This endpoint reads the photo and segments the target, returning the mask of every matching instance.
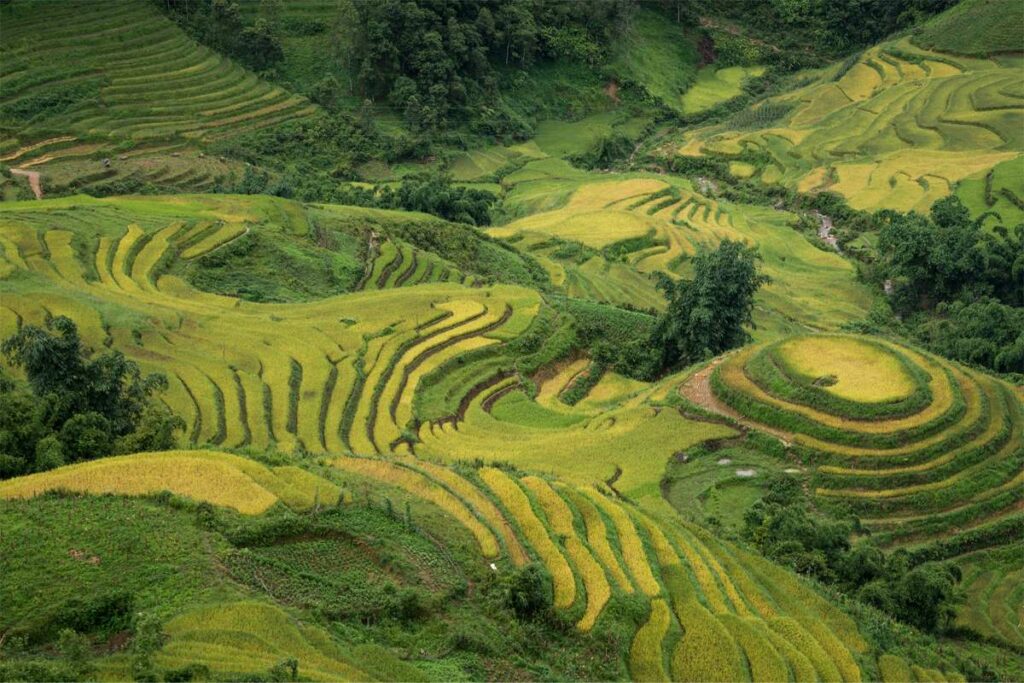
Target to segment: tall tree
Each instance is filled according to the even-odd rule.
[[[662,368],[670,368],[716,355],[747,342],[750,338],[744,326],[753,325],[752,314],[755,294],[760,287],[770,282],[770,278],[760,273],[758,267],[759,255],[756,248],[726,239],[714,251],[702,250],[693,259],[694,279],[662,282],[669,304],[654,330],[652,340],[662,352]]]

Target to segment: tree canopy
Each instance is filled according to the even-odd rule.
[[[184,422],[162,405],[151,401],[152,396],[167,389],[167,379],[161,374],[142,375],[138,365],[118,351],[109,351],[94,357],[89,356],[71,319],[61,316],[48,320],[45,327],[26,325],[0,345],[0,349],[12,365],[24,370],[29,391],[6,377],[0,384],[0,477],[47,469],[69,463],[122,452],[171,448],[174,444],[174,433],[185,428]]]
[[[724,240],[715,250],[701,250],[693,259],[694,279],[674,281],[663,280],[662,287],[670,303],[653,331],[652,342],[662,351],[662,368],[674,367],[713,356],[746,343],[750,337],[744,326],[753,325],[752,314],[755,292],[770,281],[769,277],[760,273],[758,267],[759,256],[756,247],[749,247],[739,242]]]

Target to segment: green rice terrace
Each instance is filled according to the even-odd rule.
[[[0,3],[0,681],[710,681],[819,682],[1018,681],[1024,679],[1024,27],[1024,8],[1006,0],[791,3],[774,0],[367,2],[347,0],[9,0]]]

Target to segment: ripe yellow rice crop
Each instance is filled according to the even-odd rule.
[[[299,478],[289,471],[280,479],[275,471],[258,463],[230,454],[207,451],[170,451],[105,458],[68,466],[45,472],[17,478],[0,483],[0,498],[28,498],[47,491],[60,489],[93,493],[110,493],[128,495],[150,494],[166,490],[176,494],[217,505],[233,508],[245,514],[261,514],[279,500],[278,491],[286,492],[292,503],[302,506],[310,499],[295,491],[295,483]],[[325,499],[337,499],[336,488],[312,474],[302,477],[302,486],[307,492],[310,485],[323,486]]]
[[[764,632],[768,640],[785,659],[793,675],[794,683],[815,683],[819,680],[815,668],[808,658],[801,652],[787,639],[774,631],[766,628]]]
[[[163,630],[170,638],[155,658],[162,667],[175,668],[194,663],[207,665],[212,672],[237,675],[260,668],[268,669],[288,657],[298,658],[300,676],[304,679],[328,681],[349,680],[367,680],[367,675],[341,658],[327,635],[315,627],[301,624],[273,605],[254,602],[241,602],[198,609],[174,618],[165,625]]]
[[[662,643],[670,625],[671,614],[665,599],[658,598],[651,601],[651,609],[648,621],[636,631],[630,650],[629,667],[631,676],[634,681],[652,681],[657,682],[669,680],[663,662]]]
[[[477,512],[500,536],[513,563],[517,566],[522,566],[528,563],[529,557],[508,521],[496,505],[473,484],[446,467],[422,460],[410,463],[450,489]]]
[[[981,416],[983,403],[978,396],[978,384],[981,384],[988,399],[989,415],[986,429],[970,441],[939,456],[918,464],[887,468],[872,468],[829,466],[818,467],[819,472],[828,474],[874,476],[882,477],[911,472],[921,472],[933,469],[953,460],[960,455],[988,443],[1005,427],[1004,421],[1005,415],[996,387],[990,379],[974,376],[975,381],[963,385],[964,396],[967,403],[967,410],[954,429],[941,431],[935,436],[939,439],[928,438],[900,450],[871,452],[886,455],[897,454],[901,452],[910,453],[949,439],[953,431],[959,431],[974,424]]]
[[[540,504],[553,531],[562,537],[567,553],[574,564],[586,591],[587,599],[586,610],[576,626],[582,631],[590,631],[610,597],[611,590],[603,569],[577,535],[573,520],[573,514],[569,507],[559,494],[544,480],[533,476],[528,476],[521,480],[524,486],[531,490]]]
[[[945,677],[940,670],[926,668],[916,665],[911,665],[910,668],[914,675],[914,680],[916,681],[932,683],[945,683]]]
[[[887,654],[882,654],[878,659],[879,669],[884,683],[904,683],[915,680],[909,665],[901,658]]]
[[[841,676],[836,664],[815,638],[798,622],[790,617],[777,617],[769,620],[770,627],[780,635],[791,643],[811,661],[821,680],[833,681],[846,680]]]
[[[753,578],[744,565],[740,563],[734,555],[733,550],[720,543],[708,534],[702,533],[697,529],[697,535],[708,550],[719,561],[728,577],[745,599],[762,618],[767,618],[776,615],[776,609],[768,597]]]
[[[603,208],[612,203],[656,192],[668,186],[664,181],[650,178],[608,181],[585,184],[573,194],[566,206],[570,208]]]
[[[695,535],[684,529],[681,534],[692,539],[693,549],[703,557],[711,572],[715,575],[732,604],[736,612],[741,616],[752,616],[753,614],[734,585],[728,573],[721,566],[715,556]]]
[[[732,388],[759,402],[784,409],[831,427],[864,433],[879,434],[895,432],[925,423],[945,413],[953,406],[954,396],[947,377],[938,362],[908,349],[901,349],[912,362],[918,362],[931,376],[930,386],[933,400],[925,409],[911,416],[897,419],[869,421],[848,419],[826,413],[798,404],[787,402],[765,392],[745,374],[743,369],[748,360],[760,349],[752,345],[738,352],[720,366],[721,379]],[[968,381],[965,375],[953,366],[949,366],[957,381]]]
[[[907,397],[914,389],[914,382],[895,358],[876,346],[852,337],[826,336],[806,336],[783,342],[778,349],[780,354],[793,369],[806,377],[815,378],[833,375],[837,380],[835,384],[823,388],[828,392],[845,399],[862,402],[879,402],[892,401]]]
[[[229,223],[223,225],[215,231],[195,244],[183,251],[181,255],[183,259],[190,259],[201,255],[236,238],[247,230],[242,224],[233,224]]]
[[[535,513],[529,499],[516,482],[504,472],[498,469],[489,467],[480,469],[480,476],[501,501],[503,505],[517,521],[527,541],[534,549],[552,576],[555,607],[564,609],[572,605],[576,597],[576,586],[574,574],[566,559],[551,538],[543,523]]]
[[[878,402],[896,400],[907,397],[913,389],[913,382],[900,365],[897,359],[880,348],[851,337],[816,336],[812,337],[799,337],[779,345],[778,352],[794,370],[809,378],[833,376],[837,379],[836,384],[824,387],[825,391],[850,400],[865,402]]]
[[[744,653],[750,666],[751,679],[755,681],[786,681],[789,677],[789,668],[785,660],[768,639],[766,626],[763,621],[751,618],[744,619],[732,614],[722,614],[717,617]]]
[[[272,473],[279,482],[279,486],[256,479],[272,491],[276,493],[283,502],[290,507],[297,509],[308,509],[318,506],[332,506],[337,504],[341,493],[340,488],[325,479],[297,466],[284,466],[273,468]]]
[[[619,561],[608,539],[608,532],[603,518],[598,510],[590,500],[564,485],[560,485],[560,489],[568,495],[580,513],[585,523],[588,543],[604,567],[614,580],[620,589],[628,593],[634,593],[634,587]]]
[[[622,556],[638,588],[645,594],[649,596],[656,596],[661,592],[661,588],[652,571],[648,556],[638,533],[628,513],[618,504],[610,501],[594,489],[583,489],[591,500],[611,518],[614,524],[618,535]]]
[[[695,599],[691,599],[676,607],[677,617],[685,633],[672,654],[672,672],[675,680],[687,681],[730,682],[748,679],[743,662],[743,654],[727,629],[719,622],[717,618]]]
[[[678,544],[693,572],[699,586],[709,606],[714,613],[725,613],[730,611],[727,602],[715,580],[714,575],[701,555],[690,545],[690,537],[677,533]]]
[[[331,461],[332,465],[344,471],[371,478],[386,484],[396,486],[415,496],[432,503],[452,516],[472,534],[479,545],[484,556],[490,558],[496,557],[499,553],[499,545],[492,531],[480,521],[459,498],[424,475],[411,469],[387,461],[345,457]]]

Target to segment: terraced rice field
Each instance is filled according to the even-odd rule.
[[[670,672],[675,678],[707,680],[761,680],[767,671],[804,681],[807,673],[825,680],[861,680],[854,654],[867,648],[852,621],[787,573],[688,524],[658,520],[628,504],[588,486],[578,487],[536,476],[520,476],[489,466],[459,475],[442,467],[412,460],[389,461],[341,458],[332,463],[343,472],[404,489],[409,496],[436,504],[463,524],[467,510],[496,537],[510,533],[527,553],[545,565],[553,577],[555,606],[573,618],[581,631],[591,630],[616,595],[638,592],[650,600],[650,619],[635,632],[629,656],[630,673],[639,680],[662,679]],[[420,472],[415,486],[406,486],[395,471]],[[796,639],[811,660],[785,644]],[[519,563],[508,550],[507,534],[501,556]],[[487,499],[494,510],[485,513],[477,501]],[[779,644],[764,642],[774,636]]]
[[[965,604],[958,617],[958,626],[968,628],[984,636],[1006,642],[1019,648],[1024,642],[1024,570],[1020,566],[1020,550],[1013,546],[966,555],[959,563],[964,573],[962,585],[967,597]]]
[[[963,609],[961,620],[979,632],[1020,644],[1019,608],[1024,589],[1019,566],[1021,530],[1024,526],[1021,473],[1024,468],[1024,406],[1018,395],[1002,382],[893,342],[849,336],[816,336],[747,348],[730,356],[711,376],[715,394],[752,425],[788,432],[802,458],[815,466],[814,490],[823,503],[839,503],[858,514],[876,542],[888,548],[902,547],[935,559],[962,558],[967,589],[974,598]],[[857,357],[869,373],[891,366],[871,384],[846,386],[856,391],[838,392]]]
[[[537,406],[526,415],[521,411],[514,417],[500,410],[502,393],[515,391],[518,379],[509,377],[488,385],[469,400],[459,420],[455,422],[445,419],[426,422],[420,425],[415,451],[418,456],[449,462],[479,458],[512,463],[532,471],[552,472],[569,481],[582,484],[614,478],[616,488],[624,494],[639,499],[660,497],[657,485],[670,455],[705,439],[731,435],[733,431],[723,426],[689,421],[673,410],[659,410],[647,404],[652,388],[626,400],[616,407],[588,413],[585,408],[564,413]],[[563,419],[566,414],[578,416],[573,420]]]
[[[298,659],[302,678],[323,681],[373,679],[364,668],[374,660],[364,661],[359,648],[352,648],[343,653],[327,633],[318,627],[301,623],[276,606],[257,602],[238,602],[193,610],[171,620],[163,629],[170,639],[157,655],[160,664],[169,668],[179,668],[199,661],[220,676],[246,676],[259,669],[267,670],[290,657]],[[378,658],[386,653],[378,648],[372,648],[372,656]]]
[[[619,305],[627,304],[647,309],[662,310],[665,305],[664,297],[657,289],[651,274],[639,272],[628,263],[593,254],[580,258],[574,256],[564,257],[566,246],[561,242],[553,242],[548,235],[540,232],[533,232],[518,235],[514,245],[532,255],[547,270],[554,285],[562,290],[569,296]]]
[[[688,132],[675,152],[684,155],[719,155],[729,158],[748,152],[768,156],[769,162],[760,166],[757,176],[762,183],[779,184],[805,192],[826,189],[843,194],[854,208],[926,211],[935,200],[952,193],[960,180],[983,176],[990,168],[1018,157],[1024,149],[1024,99],[1016,86],[1021,68],[1020,55],[1002,55],[985,59],[927,51],[904,38],[869,49],[845,72],[839,64],[812,75],[815,80],[809,85],[764,100],[739,126],[733,121]]]
[[[749,67],[737,66],[718,68],[707,66],[698,71],[695,83],[681,97],[683,114],[697,114],[708,110],[721,103],[726,102],[740,95],[745,81],[759,77],[764,74],[764,67],[756,66]]]
[[[0,499],[29,498],[48,491],[65,490],[92,493],[112,493],[126,495],[144,495],[166,491],[200,501],[235,509],[245,514],[261,514],[280,501],[295,509],[306,510],[317,504],[333,505],[338,502],[340,491],[337,486],[300,468],[288,466],[271,468],[235,455],[210,451],[167,451],[99,459],[10,480],[0,483]]]
[[[721,202],[696,193],[689,185],[676,180],[674,185],[657,176],[608,181],[593,175],[588,181],[537,181],[518,184],[509,201],[530,207],[531,185],[541,185],[549,195],[560,192],[569,195],[563,206],[535,213],[489,231],[493,236],[510,239],[521,248],[537,254],[548,268],[554,283],[579,296],[620,304],[625,302],[644,307],[661,307],[660,296],[652,289],[655,272],[677,277],[689,275],[688,260],[699,248],[716,246],[724,238],[756,244],[763,258],[763,269],[774,281],[759,293],[755,318],[760,336],[795,331],[800,324],[817,329],[833,329],[848,320],[862,316],[869,305],[869,292],[854,281],[852,265],[840,256],[821,251],[789,227],[793,215],[767,208]],[[595,257],[579,265],[553,259],[560,246],[544,247],[552,239],[578,243],[595,250],[614,251],[615,256]]]
[[[702,680],[761,680],[766,671],[803,681],[808,670],[827,680],[861,680],[854,657],[867,649],[852,620],[786,572],[685,522],[659,520],[629,503],[588,486],[579,487],[537,476],[523,476],[492,467],[454,470],[409,458],[393,460],[345,457],[332,460],[331,485],[356,490],[366,482],[387,489],[400,510],[406,500],[434,507],[462,528],[467,539],[475,539],[483,562],[521,565],[532,559],[542,562],[554,577],[555,606],[582,631],[593,629],[619,595],[637,593],[650,603],[650,619],[638,626],[629,651],[629,669],[634,678],[696,678]],[[375,675],[391,656],[370,646],[338,649],[320,629],[295,620],[276,606],[255,602],[235,602],[193,609],[170,620],[164,628],[170,639],[158,655],[163,665],[202,663],[221,676],[273,666],[287,654],[299,658],[302,675],[317,680],[361,680]],[[224,491],[258,504],[257,489],[286,499],[281,479],[296,487],[300,478],[237,456],[210,452],[181,452],[108,458],[4,482],[0,497],[41,493],[40,477],[48,477],[54,487],[100,481],[104,472],[118,472],[105,478],[118,485],[86,485],[82,490],[128,493],[168,490],[254,514],[261,511],[224,498]],[[246,488],[211,469],[193,471],[188,461],[224,466],[255,483]],[[307,473],[303,482],[308,500],[312,483],[327,481]],[[795,642],[806,657],[784,643]]]
[[[263,81],[225,57],[197,44],[145,0],[116,0],[99,4],[73,0],[37,13],[42,2],[17,3],[3,7],[4,40],[0,53],[0,108],[7,112],[20,112],[43,93],[59,90],[67,94],[68,105],[25,120],[0,144],[0,161],[11,166],[35,166],[58,160],[89,158],[110,150],[112,142],[130,140],[140,143],[160,141],[168,153],[192,140],[209,141],[313,114],[317,109],[309,101]],[[117,28],[131,25],[130,36]]]
[[[419,379],[430,369],[465,352],[514,338],[528,327],[540,304],[537,293],[509,286],[469,288],[450,282],[397,287],[397,269],[376,284],[393,287],[298,305],[256,304],[198,291],[168,270],[176,262],[197,258],[260,226],[261,212],[299,209],[297,205],[279,202],[180,198],[168,203],[126,200],[44,202],[4,211],[1,230],[7,276],[0,284],[0,327],[5,335],[27,322],[42,323],[47,316],[67,314],[77,321],[86,343],[94,349],[113,345],[148,370],[166,373],[171,387],[163,398],[188,423],[187,439],[198,444],[263,447],[273,442],[286,451],[301,446],[310,452],[389,452],[403,441]]]
[[[388,240],[378,247],[361,283],[359,288],[364,290],[385,289],[434,282],[450,282],[468,285],[480,284],[477,280],[462,273],[455,265],[436,255],[423,251],[403,242]]]

